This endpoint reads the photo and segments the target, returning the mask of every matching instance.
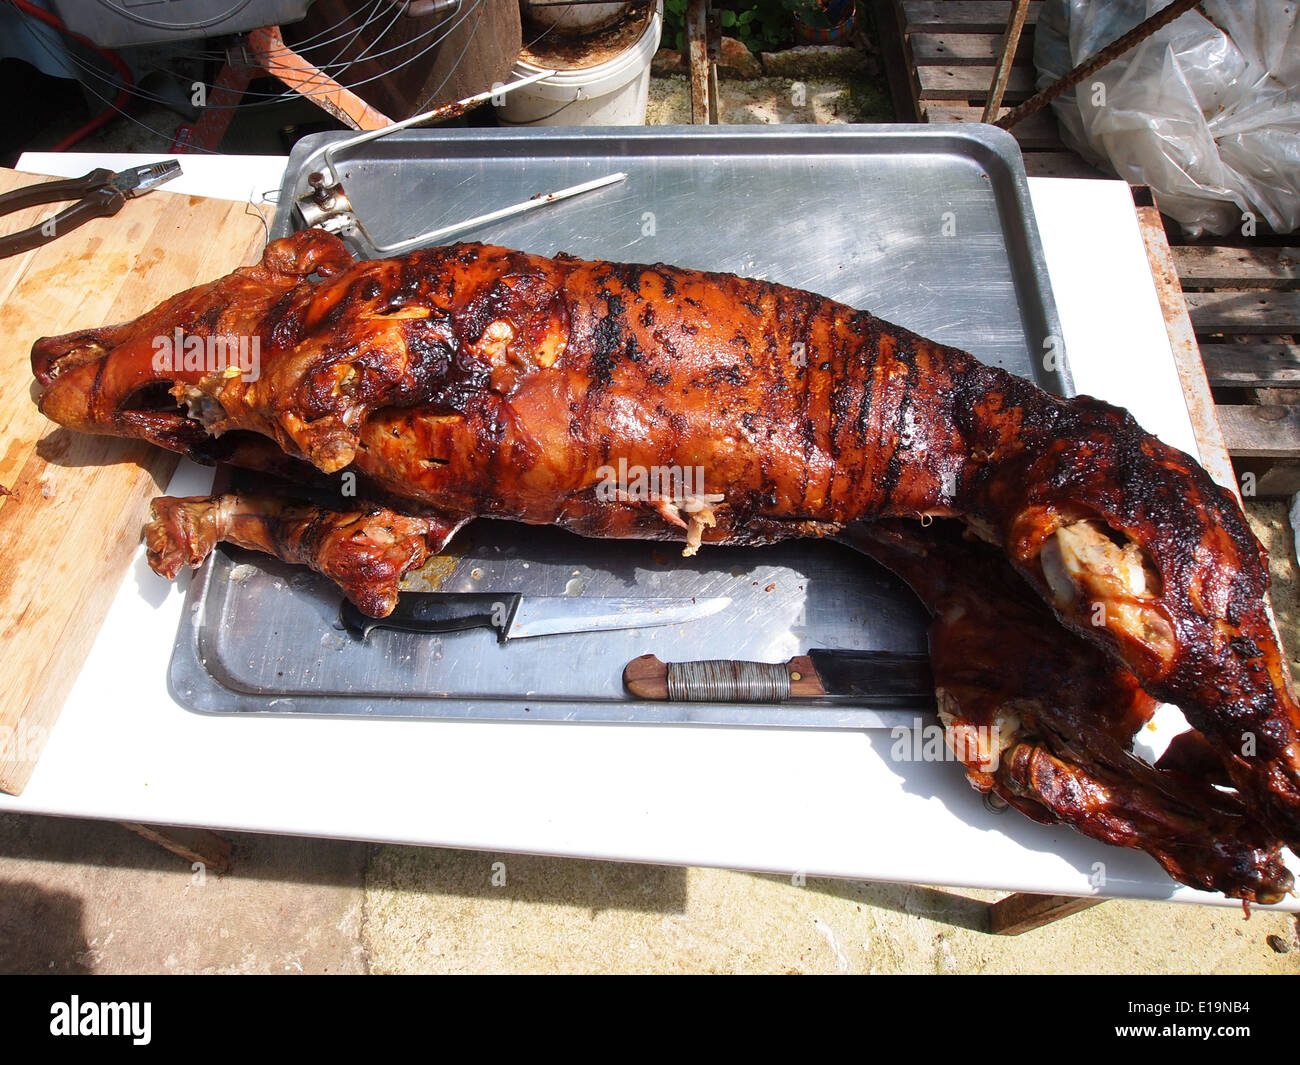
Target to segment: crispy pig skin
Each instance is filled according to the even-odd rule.
[[[1067,824],[1098,842],[1146,850],[1175,880],[1250,902],[1275,903],[1295,887],[1281,856],[1282,842],[1263,828],[1239,794],[1214,787],[1222,773],[1186,761],[1187,739],[1171,750],[1184,753],[1149,765],[1132,752],[1133,738],[1158,706],[1131,673],[1096,646],[1062,629],[993,547],[964,538],[951,522],[937,522],[931,531],[917,523],[888,520],[852,526],[840,538],[901,576],[934,615],[930,633],[931,666],[953,753],[967,765],[968,778],[977,791],[992,792],[1036,821]],[[982,751],[962,739],[969,728],[997,731],[997,751]]]
[[[255,436],[274,442],[283,455],[327,473],[356,470],[391,501],[452,526],[477,515],[556,524],[586,535],[748,544],[835,534],[853,522],[884,517],[958,516],[996,545],[1065,625],[1119,660],[1151,696],[1177,704],[1212,745],[1229,778],[1271,830],[1292,843],[1300,839],[1300,717],[1265,603],[1266,561],[1236,501],[1193,460],[1142,430],[1128,413],[1086,396],[1063,400],[969,355],[815,294],[761,281],[671,267],[549,258],[477,243],[425,249],[400,258],[353,263],[342,242],[311,229],[270,244],[261,263],[175,297],[132,323],[38,340],[31,355],[46,414],[71,428],[145,438],[199,459],[221,459],[223,447],[255,467],[274,461],[273,449],[248,444]],[[256,376],[152,366],[153,342],[177,328],[202,337],[257,339],[262,364]],[[599,491],[621,459],[630,467],[701,468],[705,483],[688,496],[647,497]],[[143,400],[166,386],[190,415]]]
[[[219,542],[227,542],[314,569],[335,581],[362,611],[374,617],[385,617],[396,607],[401,576],[423,564],[430,554],[440,551],[457,527],[436,520],[399,514],[378,505],[342,512],[276,498],[228,493],[215,497],[160,497],[152,502],[152,516],[144,532],[149,564],[158,573],[173,579],[184,566],[198,566]]]

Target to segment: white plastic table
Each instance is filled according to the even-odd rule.
[[[338,719],[194,714],[172,702],[164,683],[185,589],[152,574],[139,551],[22,796],[0,795],[0,810],[185,826],[740,869],[1078,896],[1120,897],[1240,905],[1175,883],[1147,855],[1090,841],[1067,828],[1040,826],[1013,812],[987,811],[956,763],[894,762],[889,731]],[[1143,425],[1173,445],[1196,454],[1196,444],[1128,188],[1119,181],[1030,179],[1031,193],[1077,388],[1129,408]],[[278,187],[284,158],[189,156],[171,190],[240,199]],[[150,160],[145,156],[27,154],[18,163],[22,170],[66,176]],[[168,491],[177,495],[207,493],[212,471],[183,462]],[[1300,909],[1292,898],[1278,908]]]

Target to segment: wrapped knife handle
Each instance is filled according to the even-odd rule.
[[[633,696],[653,700],[709,702],[781,703],[794,699],[814,699],[826,696],[866,700],[873,705],[933,709],[935,694],[928,657],[925,653],[813,649],[782,664],[732,660],[706,660],[666,664],[653,655],[644,655],[628,663],[623,674],[624,685]]]
[[[711,702],[749,702],[780,703],[792,698],[806,698],[826,695],[808,656],[799,656],[784,663],[769,663],[734,660],[705,660],[665,664],[654,655],[644,655],[628,663],[623,676],[625,685],[632,694],[642,698],[675,701]]]
[[[667,698],[671,701],[732,702],[785,702],[790,696],[790,675],[784,664],[733,660],[700,660],[687,662],[669,663],[666,670]]]

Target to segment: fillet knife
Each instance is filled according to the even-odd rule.
[[[508,593],[403,592],[393,613],[380,619],[367,616],[348,600],[343,601],[340,614],[343,625],[353,635],[364,640],[373,629],[381,627],[419,633],[444,633],[482,628],[494,629],[501,644],[512,639],[557,634],[663,626],[695,621],[716,614],[731,604],[730,597],[693,598],[537,596]]]
[[[779,663],[720,660],[664,663],[652,653],[629,661],[623,672],[624,685],[631,694],[642,699],[701,702],[746,702],[783,703],[795,700],[836,698],[868,701],[874,706],[934,710],[935,690],[928,657],[925,653],[849,650],[811,649],[807,654]]]

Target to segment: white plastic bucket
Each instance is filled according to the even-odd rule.
[[[659,45],[662,29],[662,0],[646,29],[635,44],[611,60],[588,68],[560,71],[550,77],[505,95],[498,113],[498,122],[509,125],[644,125],[647,108],[651,61]],[[513,67],[513,78],[520,78],[539,73],[543,68],[521,58]]]
[[[629,6],[630,0],[622,0],[618,2],[559,6],[549,3],[543,6],[524,0],[522,8],[529,21],[543,29],[574,33],[592,32],[610,26],[621,17]]]

